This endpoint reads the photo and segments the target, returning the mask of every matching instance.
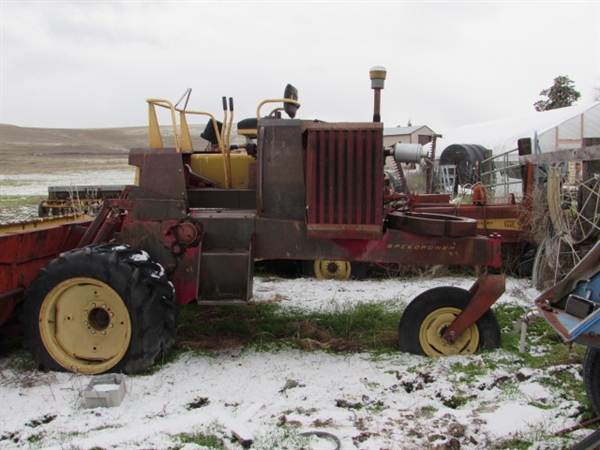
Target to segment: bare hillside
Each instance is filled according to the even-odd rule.
[[[126,166],[129,148],[146,146],[147,132],[145,127],[105,129],[60,129],[28,128],[1,124],[0,129],[0,141],[1,145],[0,162],[0,174],[7,174],[39,172],[44,173],[59,170],[67,170],[89,164],[95,167],[113,167]]]
[[[128,166],[128,153],[131,148],[147,147],[148,133],[147,127],[108,128],[92,129],[58,129],[21,127],[12,125],[0,124],[0,174],[41,173],[70,170],[96,170],[108,168],[119,168]],[[207,142],[199,137],[204,126],[190,126],[195,149],[202,149]],[[172,130],[168,127],[163,127],[164,146],[174,147]]]

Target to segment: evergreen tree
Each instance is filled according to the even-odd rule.
[[[546,111],[559,108],[571,106],[575,102],[581,97],[580,93],[574,89],[573,84],[574,82],[567,76],[559,76],[554,79],[553,86],[540,92],[540,95],[548,97],[548,100],[540,100],[534,103],[534,106],[537,111]]]

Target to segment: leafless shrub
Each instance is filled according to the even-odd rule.
[[[42,372],[35,370],[32,371],[22,372],[4,371],[0,372],[0,385],[5,386],[12,386],[25,388],[29,388],[42,385],[50,385],[56,381],[56,374],[51,372]]]
[[[523,240],[527,242],[531,242],[538,245],[543,241],[548,227],[548,205],[546,188],[543,186],[536,186],[533,190],[530,198],[524,199],[519,205],[519,213],[522,218],[523,230]]]

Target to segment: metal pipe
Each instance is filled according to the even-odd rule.
[[[529,312],[524,316],[519,318],[516,325],[520,322],[520,328],[521,334],[518,348],[519,352],[524,353],[525,349],[527,329],[530,322],[535,319],[542,317],[538,310],[533,310]]]
[[[3,300],[7,298],[10,298],[19,294],[21,294],[26,290],[23,288],[17,288],[17,289],[0,294],[0,300]]]

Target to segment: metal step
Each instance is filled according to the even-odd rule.
[[[212,250],[232,248],[248,248],[248,243],[254,231],[254,222],[256,215],[256,210],[238,210],[216,209],[204,209],[200,210],[191,210],[191,216],[203,225],[203,249],[208,250]]]
[[[253,261],[251,248],[245,249],[234,249],[217,248],[201,251],[200,260],[200,272],[197,303],[210,305],[221,304],[244,304],[252,297]]]

